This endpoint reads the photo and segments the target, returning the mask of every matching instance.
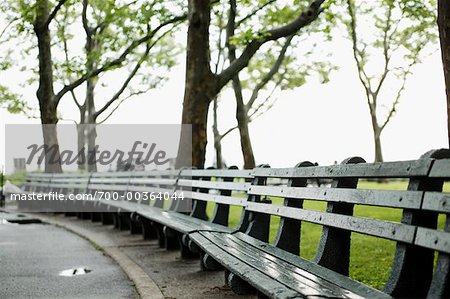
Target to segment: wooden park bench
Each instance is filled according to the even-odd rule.
[[[44,192],[57,189],[63,192],[81,192],[92,193],[98,191],[137,195],[133,200],[82,202],[92,209],[102,206],[98,213],[87,213],[91,219],[101,220],[106,224],[114,223],[119,228],[143,233],[145,237],[157,237],[161,246],[181,248],[182,256],[200,255],[203,269],[214,270],[225,268],[227,284],[237,293],[258,292],[272,298],[346,298],[429,297],[435,298],[450,297],[450,219],[446,220],[445,228],[436,229],[438,216],[450,214],[450,194],[442,192],[443,182],[450,180],[450,155],[448,149],[428,153],[418,160],[398,162],[366,163],[360,158],[349,158],[340,165],[316,166],[309,162],[300,163],[294,168],[272,169],[265,165],[251,170],[228,169],[224,170],[172,170],[89,174],[87,187],[82,178],[62,175],[30,175],[25,185],[27,191]],[[395,254],[385,288],[381,291],[349,278],[351,238],[354,234],[368,235],[378,240],[386,240],[395,243]],[[300,257],[300,244],[305,241],[300,233],[303,221],[323,227],[315,258],[311,261]],[[370,190],[358,189],[358,184],[366,180],[383,180],[400,179],[409,181],[407,190]],[[402,217],[396,222],[367,216],[363,217],[352,212],[359,207],[396,209]],[[180,201],[162,199],[145,201],[138,195],[144,192],[183,194],[184,199],[192,200],[192,210],[188,213],[180,209]],[[230,209],[233,205],[242,211],[238,228],[230,228]],[[270,220],[279,218],[275,240],[269,243]],[[312,210],[303,205],[305,201],[323,202],[327,210]],[[315,183],[319,179],[332,183],[320,186]]]
[[[205,266],[212,269],[225,268],[227,284],[237,293],[245,293],[257,290],[270,298],[343,298],[430,297],[434,298],[449,297],[450,253],[450,223],[448,217],[444,230],[437,230],[438,215],[450,213],[450,194],[442,192],[443,180],[450,180],[450,159],[437,160],[450,157],[448,149],[427,153],[421,160],[367,164],[360,158],[347,159],[343,164],[326,167],[316,166],[308,162],[301,163],[295,168],[272,169],[268,168],[257,168],[251,173],[254,177],[249,190],[245,209],[249,216],[243,218],[239,230],[232,233],[202,230],[189,233],[190,247],[198,250],[210,262]],[[383,292],[349,278],[351,239],[352,234],[362,234],[394,242],[396,247],[390,275]],[[301,226],[304,221],[322,226],[322,233],[315,258],[311,261],[299,257],[300,244],[302,240]],[[353,211],[356,206],[386,207],[401,211],[401,221],[396,222],[366,217],[354,216]],[[408,179],[408,187],[406,191],[356,189],[360,181],[368,179],[384,180],[393,178]],[[274,243],[269,245],[270,220],[274,217],[281,217]],[[304,199],[326,203],[326,211],[303,208]],[[308,186],[308,181],[318,178],[332,179],[331,187]],[[288,179],[287,184],[279,186],[269,186],[266,181],[272,178]],[[279,206],[270,202],[278,198],[283,198],[283,204]],[[435,252],[439,255],[434,268]]]
[[[245,204],[245,193],[249,185],[246,181],[251,178],[251,170],[239,170],[235,169],[219,170],[210,169],[204,170],[192,170],[186,169],[180,171],[172,192],[177,196],[177,200],[172,200],[170,206],[166,209],[162,209],[162,206],[155,205],[151,206],[145,205],[141,205],[139,210],[136,211],[137,219],[143,223],[144,227],[144,232],[154,228],[156,232],[161,245],[165,245],[167,249],[181,248],[181,254],[185,257],[192,256],[192,252],[188,247],[188,243],[187,234],[194,231],[201,230],[228,232],[234,231],[229,225],[229,212],[231,206],[243,207]],[[208,202],[213,205],[213,211],[211,219],[208,219],[206,210]],[[192,209],[184,209],[179,206],[183,203],[192,204]]]
[[[191,256],[192,252],[188,248],[188,240],[185,236],[190,232],[198,230],[213,230],[230,232],[234,230],[228,227],[229,213],[230,206],[244,207],[245,201],[245,196],[251,177],[251,170],[240,171],[236,169],[220,170],[170,170],[106,173],[93,173],[86,191],[92,194],[97,191],[113,193],[119,196],[124,196],[123,200],[100,200],[96,202],[83,202],[84,205],[96,205],[101,208],[102,212],[94,212],[84,217],[94,220],[100,220],[105,224],[114,223],[116,227],[122,230],[130,229],[132,233],[143,233],[145,238],[157,237],[160,245],[169,249],[176,249],[181,247],[182,256]],[[208,221],[206,211],[208,201],[214,205],[211,221]],[[182,202],[188,205],[184,211],[180,206]],[[143,200],[143,194],[147,194],[147,200]],[[153,194],[154,199],[148,200],[152,195],[148,194]],[[105,205],[109,213],[105,212]],[[96,208],[89,206],[91,210]],[[112,214],[113,220],[109,219]]]
[[[111,201],[99,201],[98,204],[108,206],[108,211],[113,213],[116,227],[123,230],[130,229],[132,233],[143,233],[144,238],[158,238],[160,246],[170,249],[181,249],[182,257],[193,256],[188,247],[187,234],[192,231],[203,230],[232,232],[234,229],[228,227],[229,223],[229,211],[231,206],[244,207],[246,196],[245,196],[251,177],[251,170],[240,171],[234,168],[225,170],[191,170],[187,169],[179,170],[146,171],[110,174],[93,174],[88,189],[91,193],[100,190],[106,192],[119,192],[129,198],[125,200]],[[208,201],[213,207],[212,219],[208,220],[206,210]],[[102,220],[108,213],[102,212]],[[115,176],[113,180],[106,176]],[[148,200],[143,200],[145,193]],[[123,176],[128,173],[127,179]],[[117,179],[118,175],[122,179]],[[181,207],[183,202],[185,207]]]

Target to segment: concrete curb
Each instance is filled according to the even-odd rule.
[[[46,222],[63,228],[78,235],[94,244],[107,255],[113,259],[123,270],[131,281],[133,282],[140,297],[144,299],[164,299],[164,296],[157,285],[146,273],[143,269],[120,250],[119,246],[114,245],[112,241],[107,238],[102,237],[100,234],[90,231],[87,229],[65,222],[59,221],[55,218],[38,215],[39,218]]]

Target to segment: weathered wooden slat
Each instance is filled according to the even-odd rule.
[[[395,162],[373,163],[366,163],[347,165],[319,166],[296,168],[255,168],[252,172],[253,176],[258,177],[298,178],[383,178],[399,178],[420,177],[427,176],[431,167],[433,160],[431,159],[421,159],[419,160]]]
[[[274,196],[279,197],[283,197],[331,202],[341,202],[375,206],[379,206],[397,208],[402,208],[419,209],[421,206],[423,192],[419,191],[403,191],[371,190],[335,188],[315,187],[297,187],[275,186],[251,186],[248,191],[249,194]]]
[[[431,192],[425,192],[423,202],[422,209],[427,210],[434,211],[442,213],[450,213],[450,193],[433,192],[429,191]]]
[[[127,178],[91,178],[90,183],[97,184],[120,184],[124,185],[128,184],[129,179]]]
[[[443,160],[438,160],[434,161],[433,165],[429,174],[429,177],[450,179],[450,159],[441,159]]]
[[[180,179],[177,184],[178,186],[185,187],[192,187],[212,189],[221,190],[245,191],[249,188],[251,184],[250,183],[240,182],[230,182],[216,181],[212,181],[192,180]]]
[[[418,245],[445,253],[450,254],[450,233],[443,231],[421,227],[420,226],[417,230],[416,238],[414,244]]]
[[[246,204],[246,198],[242,198],[229,196],[222,196],[218,194],[212,194],[199,192],[185,191],[177,191],[177,192],[180,196],[182,193],[184,197],[193,199],[198,200],[211,202],[230,205],[241,206],[245,206]]]
[[[282,260],[263,252],[256,250],[247,244],[232,236],[220,234],[218,237],[217,234],[206,232],[201,233],[212,242],[221,247],[226,248],[228,252],[238,259],[254,268],[254,271],[258,270],[264,273],[270,273],[270,277],[301,294],[307,296],[313,296],[339,298],[362,298],[359,296],[345,296],[342,288],[330,283],[311,273],[309,273]]]
[[[338,228],[369,235],[402,242],[411,243],[414,241],[415,226],[374,219],[356,217],[337,214],[333,214],[316,211],[266,204],[251,202],[247,202],[246,210],[252,211],[306,221],[312,223]]]
[[[78,188],[76,189],[82,188],[86,188],[87,186],[87,184],[52,184],[51,183],[50,188]]]
[[[186,169],[186,170],[181,171],[181,177],[205,177],[228,178],[230,177],[235,178],[245,178],[249,179],[252,178],[252,170],[244,170],[224,169],[218,170],[214,169],[198,170],[190,170]]]
[[[209,254],[213,255],[215,260],[216,260],[225,267],[235,272],[235,268],[233,266],[239,265],[239,270],[241,278],[251,284],[252,284],[266,295],[272,298],[295,298],[298,294],[298,293],[275,280],[266,273],[261,273],[260,271],[256,271],[253,267],[243,262],[234,256],[230,255],[227,251],[227,249],[216,245],[200,233],[190,235],[200,247]]]
[[[258,250],[273,256],[297,267],[301,269],[319,276],[323,279],[357,294],[367,298],[382,297],[390,297],[390,296],[361,283],[353,280],[346,276],[337,274],[333,271],[308,260],[302,258],[297,255],[291,254],[279,248],[270,245],[240,232],[239,233],[233,234],[233,236],[244,241],[249,246],[253,247],[253,250]]]
[[[322,298],[389,298],[389,296],[371,288],[350,280],[350,279],[341,275],[328,275],[330,279],[322,277],[322,275],[326,277],[331,271],[295,256],[284,252],[284,255],[291,256],[291,259],[284,259],[274,253],[275,251],[266,250],[270,245],[264,243],[252,238],[248,237],[258,243],[257,248],[234,235],[227,235],[219,233],[205,232],[191,234],[191,239],[197,244],[202,247],[211,255],[215,257],[219,254],[221,255],[221,264],[230,269],[254,286],[267,295],[273,298],[283,298],[280,294],[285,293],[280,290],[276,293],[270,291],[270,285],[265,285],[261,283],[261,278],[266,276],[277,282],[282,284],[286,290],[290,290],[296,293],[295,298],[300,297],[313,298],[316,296]],[[306,269],[298,266],[303,265]],[[247,275],[251,273],[250,277]]]
[[[57,182],[72,183],[84,183],[89,181],[89,179],[87,178],[54,178],[50,181],[53,183]]]
[[[129,184],[140,185],[138,184],[145,185],[173,185],[176,183],[176,179],[168,178],[130,178],[129,183]]]
[[[38,177],[45,177],[50,178],[54,175],[53,174],[47,173],[35,173],[31,172],[26,175],[31,178]]]
[[[144,178],[161,177],[177,177],[180,172],[180,170],[176,170],[172,169],[173,170],[153,170],[137,171],[129,172],[131,177],[140,177]]]
[[[47,182],[29,182],[28,185],[33,186],[48,186],[49,182],[49,181]]]
[[[90,184],[88,188],[90,189],[88,190],[94,190],[111,191],[126,191],[127,189],[127,185],[116,185],[98,184]]]
[[[135,205],[135,212],[141,216],[147,219],[158,223],[162,225],[167,226],[176,231],[184,233],[188,233],[199,230],[211,230],[225,232],[232,232],[233,230],[225,226],[220,225],[209,222],[199,219],[183,214],[172,211],[159,209],[160,208],[153,208],[152,206],[144,205]]]

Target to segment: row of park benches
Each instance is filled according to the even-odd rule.
[[[183,192],[184,200],[171,200],[157,199],[149,201],[139,200],[113,200],[73,201],[74,210],[66,213],[83,218],[114,225],[123,230],[130,229],[132,233],[142,233],[145,238],[158,238],[160,245],[169,249],[180,248],[183,257],[199,256],[203,270],[225,270],[226,281],[233,291],[242,294],[256,291],[271,298],[357,298],[418,297],[443,298],[450,296],[450,217],[450,193],[443,192],[443,184],[450,179],[450,151],[445,149],[430,151],[417,160],[396,162],[368,163],[357,157],[347,159],[339,165],[317,166],[309,162],[301,162],[293,168],[271,168],[265,164],[251,170],[225,169],[183,170],[79,174],[28,174],[24,189],[28,192],[43,192],[56,191],[64,193],[94,194],[99,191],[109,193],[141,195],[145,192],[159,192],[179,195]],[[352,233],[374,236],[376,240],[388,240],[396,243],[390,274],[383,291],[378,290],[349,278],[351,239]],[[300,245],[303,240],[301,228],[303,221],[322,226],[322,232],[315,258],[310,261],[300,257]],[[355,206],[382,207],[396,209],[402,215],[399,221],[390,221],[369,216],[354,216]],[[407,180],[407,190],[388,190],[389,184],[380,184],[377,190],[358,189],[358,183],[365,180],[385,181],[392,179]],[[326,211],[310,209],[303,206],[305,200],[326,203]],[[269,232],[274,218],[279,218],[275,240],[269,244]],[[230,225],[230,210],[240,212],[240,222],[235,228]],[[444,228],[438,229],[438,215],[446,215]],[[318,186],[317,179],[326,179],[330,184]]]

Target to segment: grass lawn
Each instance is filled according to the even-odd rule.
[[[372,286],[378,289],[382,289],[386,280],[389,277],[391,264],[393,260],[395,248],[395,242],[355,233],[353,233],[351,246],[350,277],[356,280]],[[303,258],[310,260],[314,258],[316,252],[322,229],[320,225],[302,222],[300,254]],[[395,209],[377,207],[355,206],[354,214],[355,216],[387,220],[399,222],[401,218],[401,210]],[[363,181],[358,184],[358,189],[378,189],[405,190],[408,182],[404,181],[382,183]],[[230,226],[234,227],[238,225],[241,213],[241,208],[237,207],[232,207],[230,213]],[[312,201],[304,201],[304,208],[322,211],[325,211],[326,204],[322,202]],[[271,220],[270,241],[272,243],[276,235],[279,223],[279,217],[272,216]],[[443,228],[445,219],[444,215],[439,216],[439,227]],[[282,204],[282,198],[271,198],[274,204]],[[211,216],[213,211],[213,204],[208,204],[208,215]],[[444,190],[450,193],[450,184],[446,183]]]

